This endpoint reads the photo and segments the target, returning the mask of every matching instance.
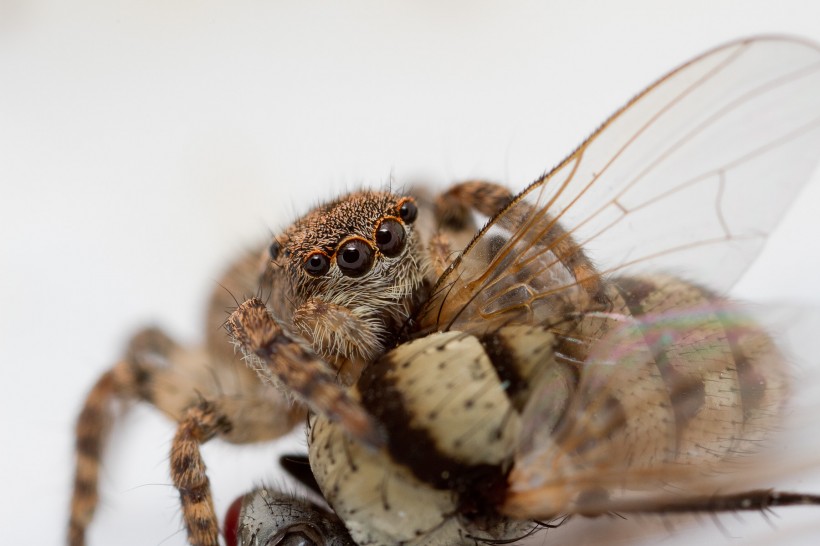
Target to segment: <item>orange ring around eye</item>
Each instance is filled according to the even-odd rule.
[[[411,197],[404,197],[399,200],[396,206],[396,210],[398,215],[405,224],[412,224],[416,219],[418,212],[418,208],[415,202],[415,199]]]
[[[382,254],[387,257],[395,257],[402,253],[406,243],[407,233],[404,224],[399,218],[392,216],[385,216],[376,224],[373,237],[377,247]]]
[[[310,276],[319,277],[325,275],[330,267],[330,257],[324,252],[319,250],[315,250],[308,255],[303,262],[302,267]]]
[[[372,242],[360,237],[351,237],[341,242],[334,253],[334,257],[336,264],[344,275],[351,277],[358,277],[368,272],[373,264],[375,256],[375,249]]]

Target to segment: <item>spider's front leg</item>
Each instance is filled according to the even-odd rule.
[[[274,319],[262,301],[256,297],[241,304],[230,316],[225,325],[231,338],[244,355],[249,366],[253,368],[264,382],[282,386],[314,411],[326,415],[329,419],[339,422],[350,434],[372,446],[383,444],[383,432],[359,402],[345,388],[327,362],[316,355],[312,349],[288,335]],[[331,316],[344,312],[339,307]]]

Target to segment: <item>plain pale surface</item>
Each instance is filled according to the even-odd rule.
[[[787,33],[820,41],[820,2],[760,1],[612,2],[367,1],[349,2],[249,1],[1,1],[0,6],[0,303],[0,399],[3,421],[0,510],[6,544],[61,543],[71,482],[73,420],[83,395],[96,376],[119,355],[130,331],[147,322],[159,323],[186,343],[198,340],[204,299],[225,263],[237,252],[260,241],[317,202],[352,187],[423,182],[436,186],[467,177],[485,177],[520,188],[556,163],[631,95],[684,60],[729,39],[760,33]],[[91,532],[91,544],[183,545],[176,492],[169,485],[166,456],[174,428],[148,408],[136,407],[118,426],[104,464],[102,505]],[[738,292],[756,299],[818,304],[820,179],[817,175]],[[706,517],[691,531],[671,536],[661,527],[662,542],[713,544],[811,544],[818,534],[817,513],[780,510],[773,529],[759,515],[727,516],[725,534]],[[238,449],[215,442],[205,448],[220,514],[238,493],[261,480],[281,484],[270,445]],[[592,522],[609,540],[631,526],[641,533],[645,520]]]

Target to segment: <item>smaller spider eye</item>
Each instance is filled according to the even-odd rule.
[[[362,275],[368,271],[372,265],[374,257],[373,250],[366,242],[360,239],[351,239],[341,245],[337,251],[336,256],[336,263],[344,275],[352,277],[357,277]]]
[[[275,238],[270,245],[268,250],[269,254],[271,260],[275,260],[278,258],[281,247],[278,241]]]
[[[394,257],[401,253],[405,245],[406,235],[405,229],[401,223],[393,219],[388,218],[381,222],[376,231],[375,237],[377,246],[382,253],[388,257]]]
[[[318,250],[309,255],[303,264],[304,271],[313,276],[323,276],[329,269],[330,262],[328,256]]]
[[[404,198],[400,203],[398,209],[400,218],[406,223],[409,224],[413,223],[417,216],[418,210],[416,205],[413,199],[409,198]]]

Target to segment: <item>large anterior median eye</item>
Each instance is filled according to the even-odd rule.
[[[373,250],[369,244],[361,239],[350,239],[342,244],[338,249],[336,253],[336,261],[337,265],[345,276],[356,277],[361,276],[371,268],[374,256]]]
[[[403,225],[398,221],[391,218],[387,218],[381,222],[376,231],[375,237],[377,246],[382,253],[388,257],[393,257],[398,255],[403,250],[406,238],[406,233]]]

